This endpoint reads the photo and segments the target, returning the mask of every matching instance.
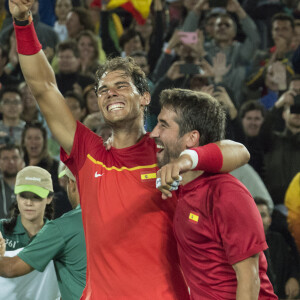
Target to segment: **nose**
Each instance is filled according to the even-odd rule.
[[[150,134],[150,136],[151,138],[155,138],[159,137],[159,133],[158,126],[157,124]]]
[[[118,96],[118,94],[115,88],[109,88],[107,93],[109,98],[110,97]]]
[[[25,202],[26,206],[31,206],[32,204],[32,200],[30,199],[26,199]]]

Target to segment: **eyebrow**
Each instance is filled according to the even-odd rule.
[[[131,84],[129,82],[125,81],[119,81],[117,82],[113,85],[118,85],[125,84],[129,86]],[[100,87],[99,86],[98,91],[100,91],[105,88],[107,88],[107,85],[104,85]]]
[[[169,126],[168,121],[167,123],[164,119],[160,119],[159,117],[158,122],[163,124],[167,126]]]

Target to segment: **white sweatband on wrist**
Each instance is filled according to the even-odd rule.
[[[182,151],[179,156],[181,156],[185,154],[187,154],[191,157],[192,161],[192,165],[191,169],[195,169],[198,163],[198,153],[194,150],[187,149],[183,151]]]

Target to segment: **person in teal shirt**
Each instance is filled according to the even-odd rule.
[[[27,274],[35,269],[42,272],[50,261],[53,259],[57,276],[60,291],[63,300],[80,299],[83,290],[85,286],[86,278],[86,252],[80,205],[79,204],[79,195],[75,179],[69,169],[65,168],[60,176],[66,175],[68,179],[67,189],[69,200],[72,206],[73,210],[65,214],[61,217],[47,223],[31,243],[27,246],[15,257],[2,257],[0,260],[0,276],[7,277],[14,277]],[[0,243],[2,246],[3,242],[0,237]]]

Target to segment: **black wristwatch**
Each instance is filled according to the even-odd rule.
[[[26,20],[20,20],[13,18],[14,20],[15,25],[20,26],[25,26],[29,25],[32,21],[32,14],[30,10],[28,13],[28,19]]]

